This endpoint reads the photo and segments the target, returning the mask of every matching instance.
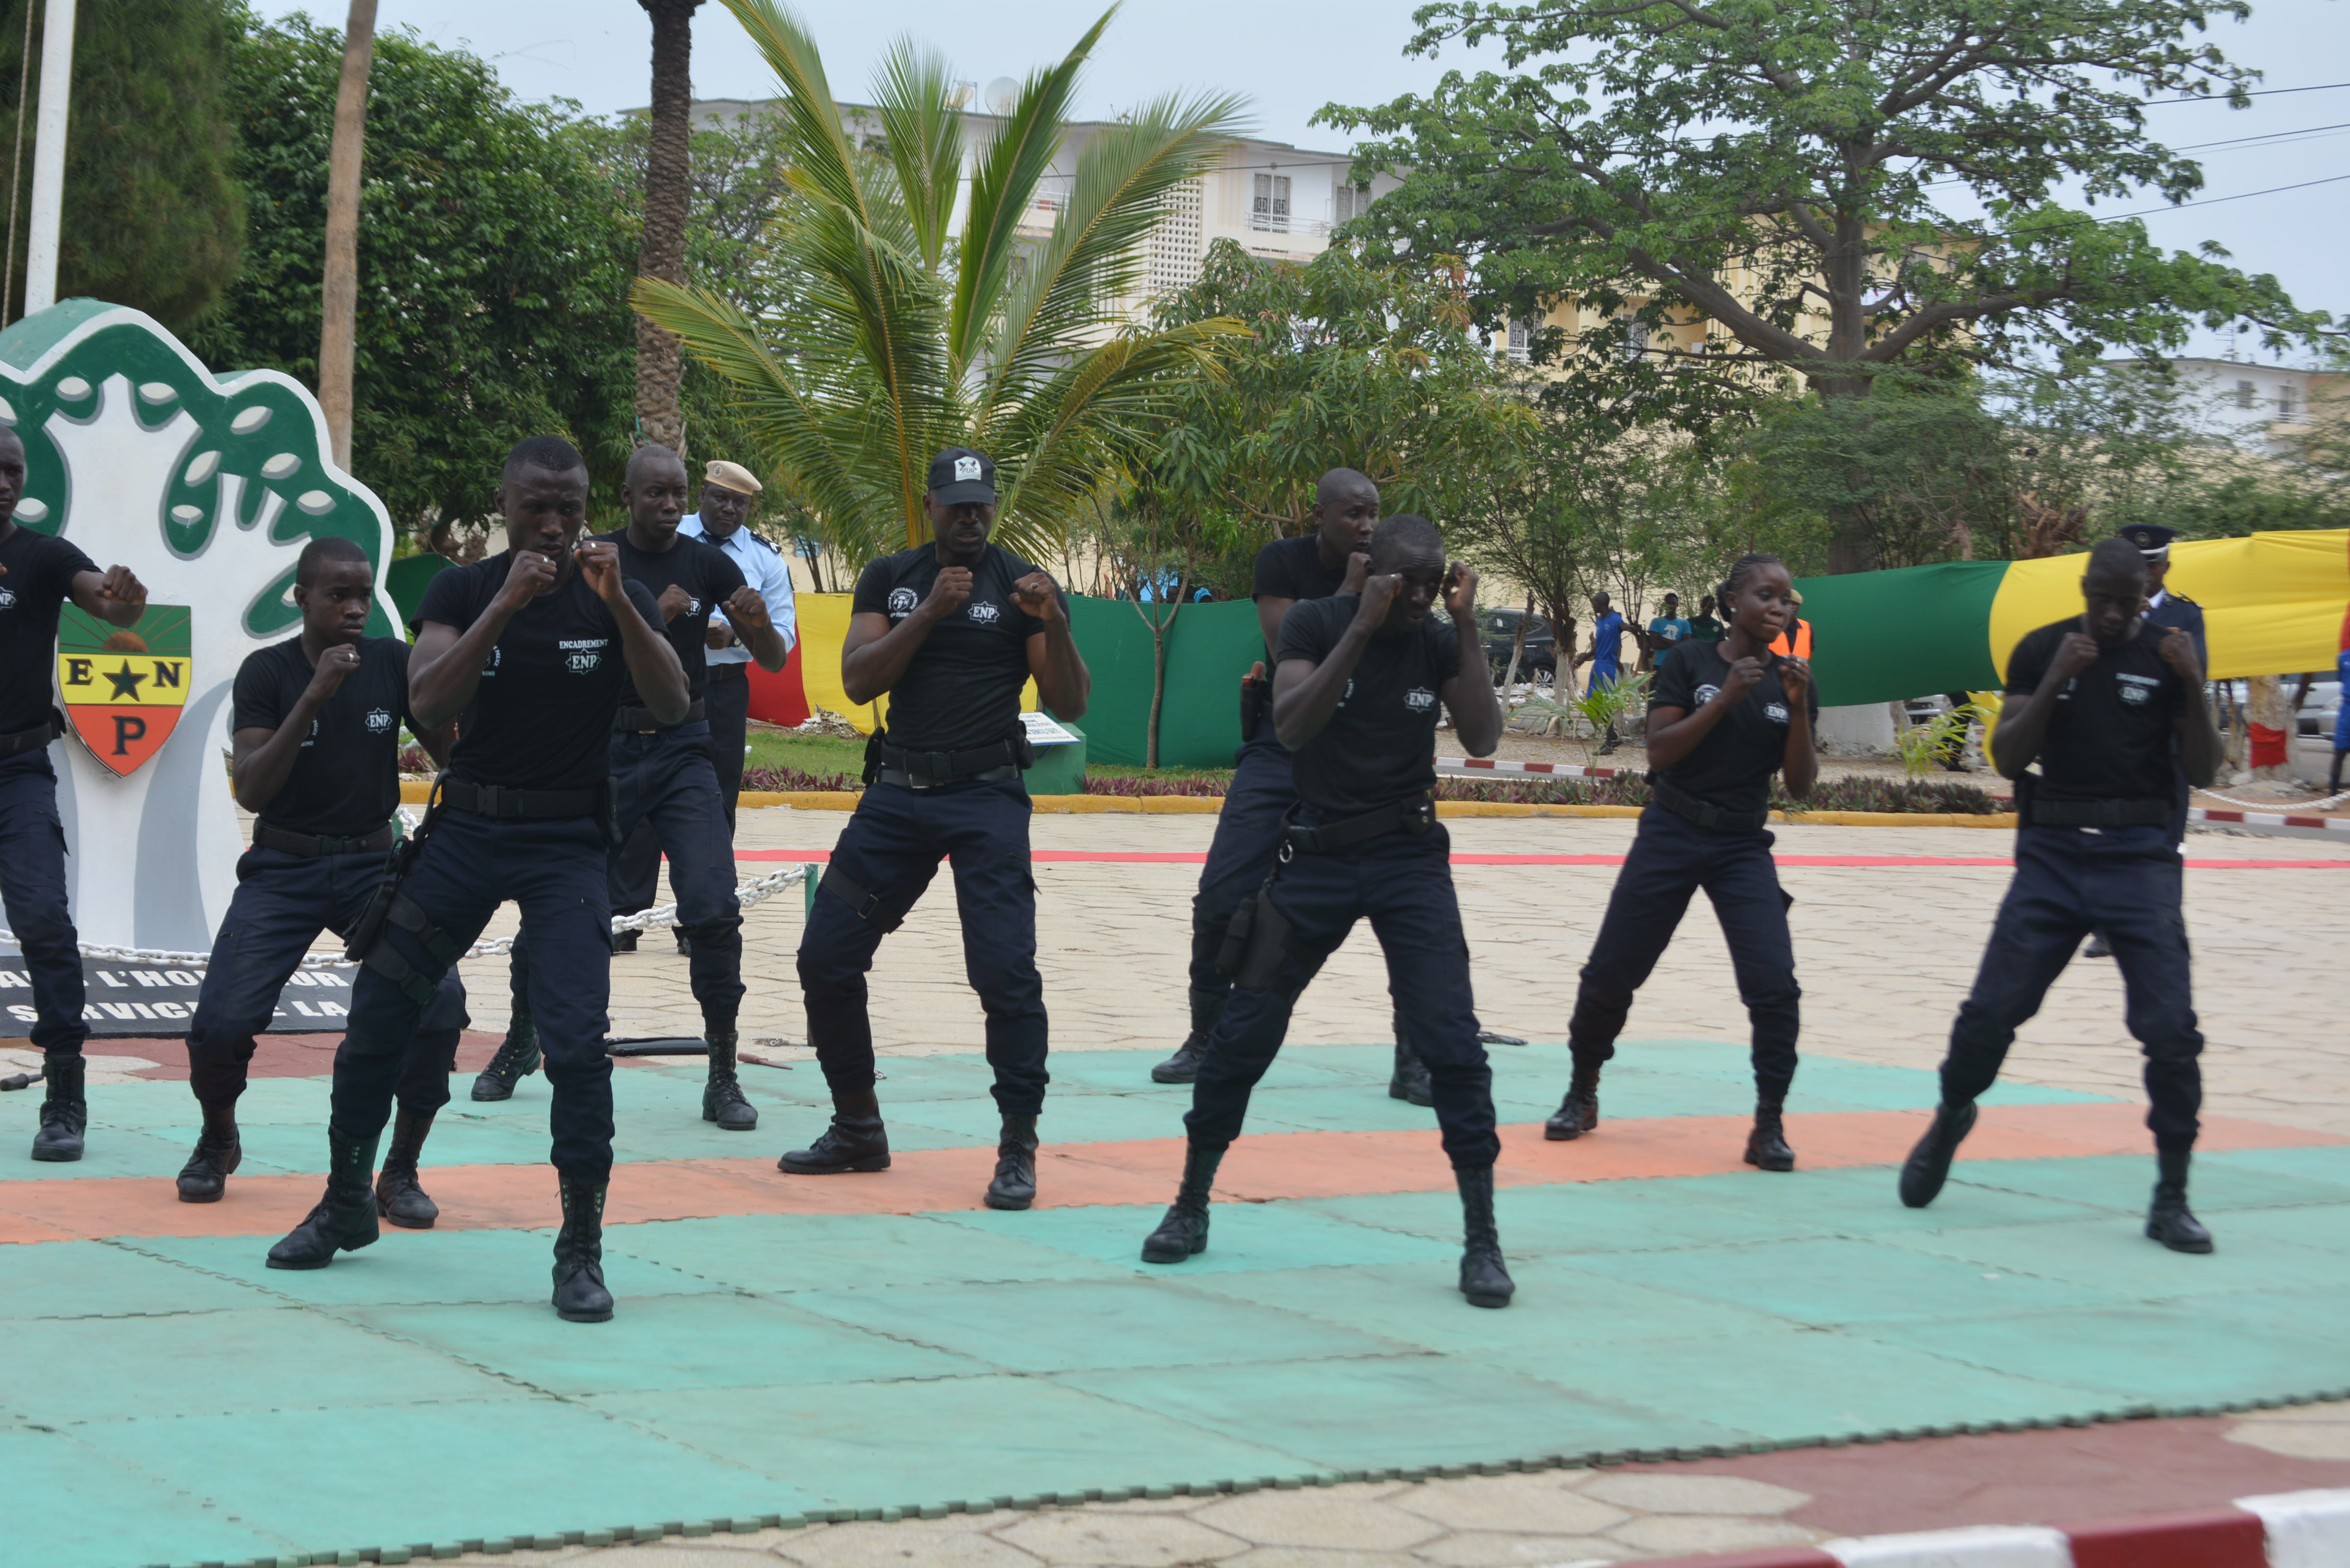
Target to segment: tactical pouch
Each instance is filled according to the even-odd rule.
[[[1280,913],[1271,898],[1271,881],[1235,917],[1233,929],[1242,937],[1243,950],[1232,975],[1235,987],[1254,991],[1274,991],[1281,964],[1290,950],[1291,923]]]
[[[880,748],[882,744],[881,731],[878,728],[867,735],[861,782],[869,786],[874,783],[881,768]]]
[[[1252,675],[1243,678],[1241,688],[1240,730],[1243,743],[1253,740],[1270,717],[1272,689],[1270,675],[1260,677]]]
[[[1024,724],[1013,732],[1012,745],[1014,764],[1024,774],[1034,767],[1036,762],[1036,750]]]

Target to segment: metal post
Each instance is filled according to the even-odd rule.
[[[29,316],[56,304],[77,0],[47,0],[43,30],[41,76],[28,234],[26,314]]]

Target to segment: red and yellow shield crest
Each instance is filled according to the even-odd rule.
[[[116,628],[68,604],[63,607],[59,628],[57,681],[66,711],[77,733],[97,760],[118,775],[128,776],[152,757],[169,737],[183,710],[192,673],[190,608],[151,605],[134,627]]]

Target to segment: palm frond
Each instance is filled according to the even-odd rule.
[[[876,100],[889,156],[916,248],[929,269],[938,272],[946,247],[961,182],[964,141],[961,117],[951,102],[951,69],[943,57],[902,37],[891,44],[876,74]]]

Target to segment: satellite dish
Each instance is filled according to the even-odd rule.
[[[996,116],[1008,118],[1014,111],[1019,100],[1020,84],[1010,77],[998,77],[988,83],[984,92],[984,100],[990,111]]]

